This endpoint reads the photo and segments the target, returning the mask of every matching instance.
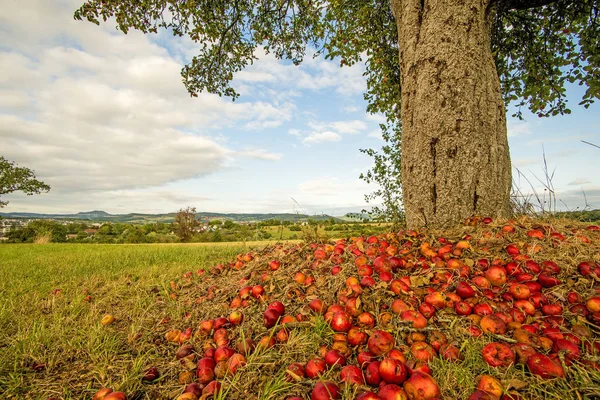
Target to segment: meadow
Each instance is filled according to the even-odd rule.
[[[147,359],[156,355],[153,348],[128,348],[130,336],[140,330],[147,332],[156,326],[156,317],[165,318],[181,317],[184,307],[168,298],[169,281],[187,271],[194,271],[230,260],[237,254],[258,243],[248,243],[149,245],[96,245],[82,244],[0,245],[0,388],[3,398],[21,398],[44,399],[54,396],[66,399],[82,398],[81,388],[74,394],[69,382],[85,382],[90,389],[88,398],[92,397],[94,388],[109,374],[118,374],[126,385],[128,381],[139,381],[138,376]],[[109,313],[117,317],[117,323],[110,329],[105,329],[100,323],[101,318]],[[56,384],[57,376],[65,380],[60,385]]]

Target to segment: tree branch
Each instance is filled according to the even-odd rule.
[[[560,0],[507,0],[505,4],[506,9],[519,10],[523,10],[545,6],[554,3],[558,2]]]

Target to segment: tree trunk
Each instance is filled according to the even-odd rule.
[[[497,217],[508,217],[510,210],[511,168],[507,137],[506,113],[501,95],[500,84],[491,51],[491,12],[487,8],[489,0],[390,0],[398,28],[402,90],[401,108],[402,128],[402,175],[403,197],[408,227],[446,227],[458,224],[473,215]]]

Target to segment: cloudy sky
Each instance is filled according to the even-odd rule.
[[[10,195],[4,212],[17,211],[66,213],[99,209],[114,213],[141,212],[171,212],[190,205],[201,211],[228,212],[302,212],[292,197],[309,213],[341,214],[365,208],[364,194],[374,189],[357,178],[372,165],[369,158],[358,151],[362,148],[377,148],[383,144],[378,129],[381,117],[366,114],[362,94],[365,89],[362,66],[339,68],[339,63],[310,58],[298,68],[264,55],[259,62],[236,76],[235,85],[242,97],[236,102],[207,93],[191,99],[180,80],[180,68],[194,53],[197,45],[184,39],[170,37],[165,33],[149,36],[134,32],[124,35],[109,24],[99,26],[73,20],[72,13],[83,0],[4,0],[0,20],[0,155],[35,170],[38,176],[53,187],[49,194],[37,196]],[[553,181],[562,209],[588,206],[600,209],[600,150],[580,142],[584,139],[600,145],[600,104],[587,110],[574,108],[572,115],[543,120],[528,114],[525,122],[509,119],[509,138],[513,163],[541,194],[544,190],[536,178],[543,179],[543,150],[554,176]],[[578,86],[569,89],[571,103],[576,104],[582,93]],[[530,184],[514,171],[523,192],[530,192]]]

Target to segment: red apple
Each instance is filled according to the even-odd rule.
[[[479,303],[474,306],[473,310],[475,314],[482,317],[484,316],[493,314],[493,310],[489,304],[485,303]]]
[[[546,379],[557,378],[565,378],[565,372],[563,368],[558,361],[557,363],[545,355],[537,353],[529,357],[527,361],[527,365],[531,373],[539,376]]]
[[[227,328],[230,324],[229,320],[227,318],[223,317],[219,317],[214,320],[214,324],[213,327],[216,332],[222,328]]]
[[[109,388],[100,388],[95,394],[92,400],[102,400],[109,394],[113,392],[113,390]]]
[[[202,394],[202,388],[199,384],[194,382],[189,384],[185,387],[184,394],[186,393],[190,393],[196,396],[196,397],[200,397]]]
[[[291,382],[300,382],[306,375],[305,369],[303,365],[299,363],[293,363],[287,368],[286,373],[286,381]]]
[[[346,364],[346,357],[338,350],[331,350],[327,352],[325,356],[325,360],[326,364],[330,367],[337,366],[345,366]]]
[[[246,359],[242,354],[238,353],[234,353],[227,361],[228,372],[231,374],[235,374],[239,368],[240,368],[246,365]]]
[[[325,361],[319,358],[312,358],[306,365],[305,370],[307,378],[313,379],[324,373],[327,367]]]
[[[235,326],[238,325],[240,325],[243,321],[244,317],[242,313],[238,311],[235,311],[230,314],[229,319],[230,323]]]
[[[122,392],[112,392],[105,396],[103,400],[127,400],[127,399],[126,395]]]
[[[364,372],[365,380],[367,384],[374,387],[379,385],[381,381],[381,377],[379,373],[379,369],[380,363],[379,361],[375,361],[368,364]]]
[[[600,312],[600,297],[592,297],[586,301],[586,308],[592,313],[596,313]]]
[[[410,323],[414,329],[424,329],[427,325],[427,319],[420,312],[413,310],[408,310],[401,313],[401,319]]]
[[[414,372],[411,376],[404,384],[403,387],[407,395],[410,400],[423,400],[436,399],[441,397],[441,392],[436,382],[431,376],[417,372]]]
[[[464,282],[459,282],[456,287],[456,293],[463,299],[474,297],[476,293],[475,289],[469,284],[463,281]]]
[[[471,305],[465,302],[462,301],[455,304],[455,312],[459,315],[465,316],[468,315],[472,314],[473,309],[472,309]]]
[[[275,326],[282,315],[283,314],[279,313],[276,309],[269,308],[264,312],[263,317],[264,326],[267,328],[271,328]]]
[[[273,260],[269,263],[269,267],[271,271],[275,271],[278,270],[281,264],[280,261],[274,260]]]
[[[322,299],[313,299],[309,304],[309,308],[314,312],[319,314],[324,315],[326,311],[326,306]]]
[[[235,350],[231,348],[226,346],[218,347],[215,351],[214,359],[216,362],[223,361],[227,361],[235,352]]]
[[[408,372],[407,368],[405,364],[395,359],[390,358],[386,358],[379,364],[379,374],[382,379],[388,383],[398,384],[402,384],[406,380],[408,376]]]
[[[371,352],[376,355],[383,355],[390,351],[395,345],[395,340],[393,336],[389,333],[381,330],[376,330],[370,337],[368,341],[368,347]]]
[[[337,332],[347,332],[352,326],[352,316],[347,313],[348,312],[342,311],[337,311],[333,316],[330,324],[333,330]]]
[[[415,341],[417,342],[412,343],[410,350],[412,355],[415,359],[419,361],[428,362],[434,358],[435,358],[437,354],[435,350],[428,343],[420,341]]]
[[[506,367],[514,364],[515,360],[515,354],[508,344],[500,343],[490,343],[483,347],[482,351],[482,355],[487,364],[493,367],[498,367],[502,366]]]
[[[341,381],[352,384],[360,385],[364,385],[365,381],[361,369],[353,365],[349,365],[342,368],[341,373]]]
[[[574,361],[578,360],[581,356],[580,350],[578,345],[566,339],[559,339],[554,342],[553,346],[553,350],[557,353],[564,352],[565,360],[570,361]]]
[[[368,335],[357,327],[353,327],[348,331],[347,340],[348,344],[352,346],[358,346],[367,343],[368,339]]]
[[[211,395],[215,396],[214,395],[220,392],[221,388],[221,383],[215,380],[213,380],[204,387],[202,391],[202,394],[207,396]]]
[[[320,381],[316,383],[316,384],[311,394],[311,400],[327,400],[340,399],[341,395],[338,386],[331,382],[325,381],[326,382]]]
[[[391,306],[392,312],[396,314],[400,314],[405,311],[407,311],[411,308],[404,301],[400,299],[397,299],[392,302]]]
[[[480,326],[483,332],[486,333],[498,334],[502,335],[506,332],[507,328],[505,323],[502,319],[495,315],[485,315],[480,322]]]
[[[440,357],[448,361],[459,361],[464,359],[464,358],[460,352],[459,348],[451,344],[442,344],[439,350]]]
[[[393,384],[388,384],[379,390],[378,394],[381,400],[407,400],[408,398],[406,392],[400,386]]]
[[[280,315],[284,315],[285,313],[285,308],[283,304],[281,302],[277,301],[268,305],[267,309],[273,309],[277,311]]]
[[[369,351],[363,351],[358,354],[357,359],[358,363],[360,367],[364,367],[365,365],[370,363],[376,360],[376,355]]]
[[[252,296],[258,299],[258,298],[262,296],[264,292],[264,287],[263,287],[259,285],[256,285],[252,287],[251,292]]]
[[[497,286],[501,286],[505,284],[507,280],[507,272],[505,268],[501,266],[491,266],[485,273],[485,277],[489,280],[492,285]]]

